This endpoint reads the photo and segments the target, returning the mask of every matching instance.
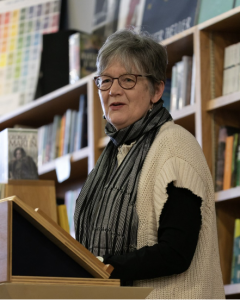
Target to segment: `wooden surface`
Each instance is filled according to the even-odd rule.
[[[5,189],[5,198],[15,195],[19,198],[25,203],[29,205],[33,208],[39,208],[43,211],[53,220],[57,223],[57,215],[56,200],[55,185],[54,181],[46,180],[10,180],[8,184],[6,184]]]
[[[42,211],[38,209],[35,210],[31,207],[26,204],[15,196],[11,197],[0,200],[0,211],[1,209],[1,205],[5,205],[4,202],[12,202],[14,205],[14,209],[19,213],[50,240],[61,249],[70,257],[74,260],[88,272],[96,278],[109,279],[110,274],[103,263],[98,260],[95,256],[84,247],[67,233],[56,223]],[[119,279],[117,281],[120,286]]]
[[[5,284],[0,284],[0,298],[5,299],[145,299],[149,294],[152,290],[152,288],[128,287],[119,287],[93,286],[89,287],[89,286],[53,284],[27,284],[7,283]]]
[[[1,204],[0,209],[0,282],[5,282],[10,281],[10,250],[11,232],[10,234],[11,228],[11,203],[7,202]]]
[[[23,276],[12,276],[11,278],[11,282],[14,283],[28,283],[49,284],[53,284],[72,285],[76,284],[80,285],[95,286],[119,286],[119,282],[118,280],[110,279],[90,278],[79,278],[59,277],[53,277]]]

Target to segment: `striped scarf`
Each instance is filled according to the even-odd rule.
[[[170,114],[163,106],[163,101],[160,99],[153,107],[152,112],[149,111],[146,116],[127,127],[118,131],[108,122],[105,129],[107,135],[110,137],[110,141],[102,153],[97,162],[95,167],[89,175],[77,199],[74,217],[76,239],[95,255],[100,256],[107,254],[119,255],[125,253],[135,251],[137,244],[137,240],[138,218],[136,210],[136,202],[139,178],[144,161],[157,133],[162,125],[166,122],[172,119]],[[129,144],[134,141],[136,142],[128,153],[118,168],[117,161],[118,147],[124,144]]]

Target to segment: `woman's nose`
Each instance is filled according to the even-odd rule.
[[[118,79],[113,79],[113,83],[109,91],[110,96],[111,95],[118,94],[122,92],[122,88],[119,84]]]

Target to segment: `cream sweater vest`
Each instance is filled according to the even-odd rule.
[[[212,178],[204,156],[202,150],[194,137],[186,130],[170,121],[164,124],[160,130],[148,153],[140,175],[136,207],[139,219],[137,245],[138,249],[147,245],[152,246],[158,242],[157,234],[161,212],[168,196],[166,192],[167,185],[173,181],[175,186],[186,188],[190,190],[202,199],[202,205],[201,209],[202,219],[202,223],[197,246],[192,262],[188,270],[181,274],[146,280],[135,281],[133,285],[141,287],[153,287],[154,289],[148,298],[155,298],[170,299],[174,298],[195,299],[203,299],[212,298],[216,299],[225,298],[219,259],[215,211],[214,192]],[[119,165],[134,144],[128,145],[123,145],[119,150],[118,157],[117,157]]]

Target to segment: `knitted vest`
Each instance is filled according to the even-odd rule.
[[[152,246],[158,242],[158,228],[162,224],[158,224],[163,207],[168,197],[166,190],[169,183],[173,181],[175,186],[189,189],[202,199],[201,213],[202,217],[202,225],[200,230],[198,244],[191,264],[187,271],[180,274],[152,279],[135,281],[134,286],[155,288],[147,298],[161,298],[166,299],[179,298],[190,299],[225,298],[222,276],[220,267],[217,234],[213,183],[210,172],[201,148],[194,137],[186,130],[170,121],[162,126],[149,151],[142,169],[139,182],[136,206],[139,219],[138,229],[137,246],[138,249],[147,245]],[[124,157],[128,153],[132,146],[123,145],[118,154],[118,163],[120,164]]]

